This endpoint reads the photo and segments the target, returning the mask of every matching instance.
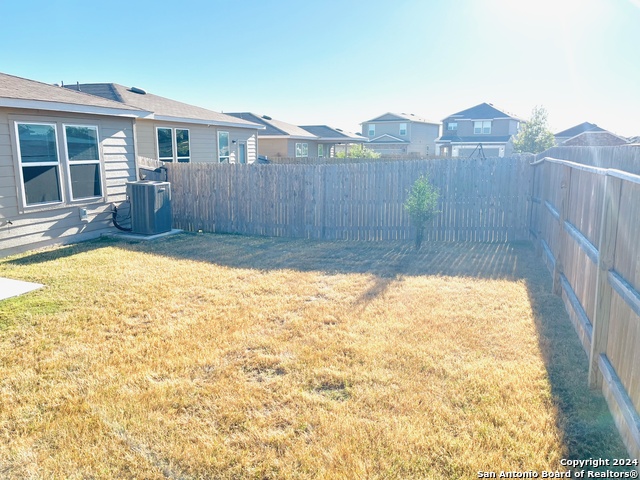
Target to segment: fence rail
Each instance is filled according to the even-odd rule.
[[[640,213],[640,176],[617,170],[599,168],[546,157],[535,164],[531,230],[543,250],[554,279],[554,291],[562,296],[571,320],[589,358],[589,381],[591,386],[602,389],[630,454],[636,458],[640,457],[640,364]]]
[[[413,238],[414,232],[403,206],[409,188],[418,177],[426,173],[440,193],[440,213],[425,233],[425,240],[500,242],[529,239],[528,215],[531,174],[527,158],[459,159],[445,159],[363,163],[282,165],[245,165],[167,164],[172,188],[172,203],[175,227],[191,231],[203,231],[335,240],[401,240]]]

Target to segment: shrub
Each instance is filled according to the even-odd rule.
[[[440,212],[437,208],[439,197],[439,191],[431,184],[427,175],[421,175],[414,183],[408,193],[408,197],[403,205],[416,229],[416,234],[415,245],[416,249],[420,249],[426,225]]]

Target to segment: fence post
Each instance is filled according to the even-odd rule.
[[[560,277],[564,272],[564,267],[567,238],[564,227],[565,222],[569,208],[571,179],[572,168],[569,166],[562,166],[563,172],[560,185],[561,191],[561,196],[559,212],[559,221],[556,244],[558,245],[558,251],[556,255],[556,260],[553,275],[553,293],[561,296],[562,292]]]
[[[542,257],[542,250],[540,222],[540,214],[541,196],[537,196],[540,179],[539,178],[542,174],[542,169],[544,168],[544,164],[530,165],[531,173],[531,182],[529,198],[529,238],[533,237],[536,258]],[[538,201],[538,207],[536,207],[536,198]],[[532,159],[535,160],[535,155]]]
[[[589,386],[594,389],[598,389],[602,387],[603,378],[598,366],[599,357],[602,353],[606,353],[610,319],[612,288],[608,280],[608,273],[614,265],[622,181],[623,180],[606,175],[605,181],[598,250],[599,252],[596,282],[595,301],[591,347],[589,358]]]

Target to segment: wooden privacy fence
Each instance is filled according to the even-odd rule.
[[[535,163],[531,218],[531,231],[541,248],[548,267],[553,273],[554,291],[561,295],[590,362],[589,377],[590,385],[602,389],[631,456],[640,459],[640,315],[640,176],[617,170],[598,168],[551,158],[545,158]]]
[[[561,146],[553,147],[537,155],[538,159],[549,157],[567,160],[596,167],[616,169],[636,174],[640,174],[640,145],[622,145],[613,147],[609,146]]]
[[[531,172],[527,157],[519,158],[449,159],[310,165],[167,164],[171,184],[174,227],[190,231],[202,231],[334,240],[401,240],[413,238],[414,232],[403,206],[409,188],[420,175],[427,174],[440,193],[440,213],[425,234],[425,240],[498,242],[529,240],[528,214]]]

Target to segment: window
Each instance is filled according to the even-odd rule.
[[[399,135],[404,136],[408,135],[407,134],[407,124],[405,123],[401,123],[399,126]]]
[[[323,158],[324,156],[324,145],[322,144],[318,144],[318,158]]]
[[[475,121],[474,124],[474,134],[491,134],[491,121]]]
[[[64,125],[64,134],[72,200],[97,197],[102,196],[100,159],[97,126]]]
[[[368,136],[371,137],[375,136],[375,124],[369,124],[368,129]]]
[[[175,129],[176,143],[176,158],[179,163],[190,163],[190,150],[189,129]]]
[[[295,146],[295,156],[298,157],[308,157],[308,144],[306,143],[296,143]]]
[[[456,131],[457,129],[457,122],[449,122],[447,125],[447,130],[450,131]]]
[[[230,157],[229,136],[229,132],[218,131],[218,145],[219,163],[230,163]]]
[[[56,124],[16,123],[16,127],[18,139],[18,154],[20,161],[25,202],[26,206],[62,202],[62,196],[57,141],[57,135]]]
[[[172,162],[176,161],[182,163],[186,163],[190,162],[190,151],[189,130],[176,128],[157,128],[158,150],[158,157],[160,161],[168,162]]]

